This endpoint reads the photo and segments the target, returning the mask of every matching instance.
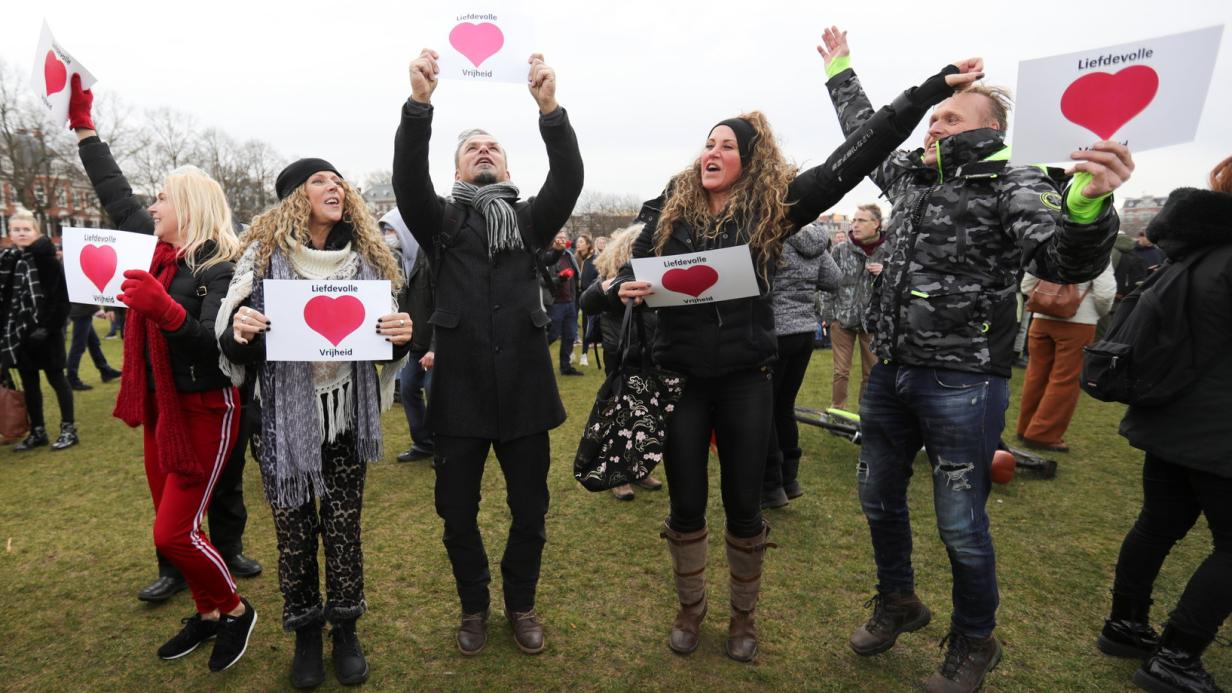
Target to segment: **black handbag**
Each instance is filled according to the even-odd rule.
[[[626,308],[622,323],[618,364],[599,389],[580,441],[574,463],[574,477],[589,491],[603,491],[644,478],[663,458],[667,421],[681,396],[686,382],[685,376],[657,368],[650,362],[641,320],[630,303]]]

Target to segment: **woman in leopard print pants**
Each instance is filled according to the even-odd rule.
[[[411,323],[408,314],[392,312],[378,319],[377,331],[393,344],[393,361],[382,366],[368,361],[266,362],[264,333],[272,328],[265,311],[264,279],[323,280],[391,280],[395,292],[401,283],[400,271],[357,191],[346,184],[331,164],[319,159],[304,159],[287,166],[276,181],[279,205],[255,218],[220,314],[233,317],[218,330],[225,363],[234,380],[244,378],[244,364],[256,373],[260,391],[261,430],[252,440],[275,523],[279,554],[279,585],[284,599],[283,628],[297,632],[290,682],[300,689],[323,683],[322,625],[331,622],[332,656],[336,676],[343,685],[366,681],[369,669],[355,631],[355,622],[366,610],[360,525],[366,463],[381,458],[380,411],[391,403],[394,374],[410,347]],[[322,602],[318,564],[318,535],[325,549],[325,598]]]

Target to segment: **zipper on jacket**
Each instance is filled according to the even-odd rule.
[[[893,293],[893,313],[894,325],[890,349],[892,357],[898,357],[898,344],[905,316],[901,315],[904,294],[909,284],[910,268],[914,255],[924,208],[932,194],[939,187],[939,183],[934,183],[925,190],[917,202],[915,209],[910,217],[911,227],[907,241],[906,255],[901,275]]]

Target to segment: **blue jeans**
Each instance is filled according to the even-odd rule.
[[[562,372],[570,369],[570,356],[577,340],[578,322],[576,303],[572,302],[556,303],[549,307],[549,315],[551,320],[548,333],[548,340],[549,344],[559,338],[561,342],[559,351],[560,368]]]
[[[985,506],[990,489],[990,465],[1004,427],[1004,417],[1008,404],[1008,379],[993,375],[879,363],[873,368],[861,406],[863,441],[857,471],[860,500],[870,527],[878,578],[878,590],[883,593],[913,591],[915,584],[911,561],[912,543],[907,496],[913,461],[922,444],[926,449],[933,477],[933,499],[938,528],[950,560],[953,578],[953,629],[979,639],[992,633],[999,600],[994,553]]]
[[[400,396],[414,447],[430,451],[434,449],[434,438],[426,423],[425,393],[431,386],[431,371],[427,371],[419,364],[419,359],[423,357],[423,353],[412,352],[409,356],[408,361],[401,371],[399,377]]]

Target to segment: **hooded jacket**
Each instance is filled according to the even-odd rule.
[[[819,288],[829,291],[835,288],[838,278],[838,269],[827,251],[828,241],[824,228],[818,224],[811,224],[785,241],[771,296],[771,302],[774,315],[776,334],[780,337],[803,333],[814,333],[820,320],[817,305],[817,293]]]
[[[1063,198],[1046,172],[1038,168],[1005,165],[1009,155],[1000,131],[983,127],[937,141],[937,166],[924,165],[921,150],[894,152],[869,175],[894,205],[886,229],[889,248],[885,269],[875,282],[865,328],[874,335],[874,351],[879,359],[896,364],[1011,376],[1013,338],[1018,328],[1017,292],[1023,269],[1055,283],[1076,283],[1093,280],[1107,265],[1119,221],[1109,199],[1092,223],[1079,224],[1063,206]],[[845,134],[852,132],[874,113],[853,70],[846,68],[826,82]]]
[[[1203,373],[1181,397],[1159,407],[1130,407],[1120,425],[1120,433],[1135,447],[1172,463],[1232,478],[1232,429],[1228,426],[1232,404],[1232,195],[1183,187],[1173,192],[1159,214],[1149,223],[1147,235],[1173,261],[1201,253],[1200,258],[1191,268],[1187,307],[1196,359]]]

